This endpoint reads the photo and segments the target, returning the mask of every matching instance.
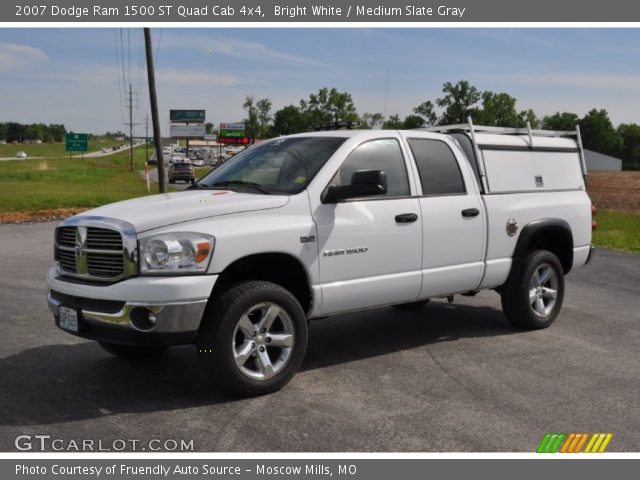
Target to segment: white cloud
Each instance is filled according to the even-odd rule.
[[[240,83],[238,78],[232,75],[224,74],[219,74],[204,72],[177,70],[161,70],[156,73],[157,81],[182,86],[208,85],[213,86],[232,86]]]
[[[0,72],[5,72],[16,71],[50,61],[45,52],[40,49],[21,44],[5,43],[0,42]]]
[[[512,85],[541,86],[563,87],[612,90],[612,88],[619,89],[640,89],[640,75],[636,74],[598,73],[553,73],[549,74],[516,74],[482,75],[477,77],[501,82]]]

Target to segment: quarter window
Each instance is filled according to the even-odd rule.
[[[465,194],[466,192],[463,179],[456,159],[453,153],[447,144],[441,141],[426,139],[414,139],[407,140],[409,144],[417,165],[423,190],[423,195],[430,196]]]
[[[410,191],[405,161],[398,141],[394,139],[380,139],[366,142],[358,146],[347,158],[331,181],[329,185],[349,185],[354,172],[362,170],[380,170],[386,173],[387,179],[387,190],[386,197],[410,196]]]

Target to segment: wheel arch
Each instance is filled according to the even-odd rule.
[[[523,258],[531,251],[541,249],[551,251],[560,261],[565,275],[571,271],[573,263],[573,249],[574,245],[572,232],[569,223],[562,219],[548,218],[550,219],[541,219],[533,221],[524,226],[519,236],[514,250],[513,257],[514,263]]]
[[[224,268],[212,292],[211,300],[230,286],[244,281],[257,280],[269,281],[286,289],[297,299],[305,313],[309,314],[313,305],[313,294],[309,274],[299,259],[288,253],[276,252],[262,252],[264,253],[253,254],[237,259]]]

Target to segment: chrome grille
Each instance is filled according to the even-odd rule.
[[[125,230],[121,234],[119,230],[95,226],[85,225],[77,221],[74,223],[80,223],[72,226],[62,225],[57,228],[55,234],[55,245],[54,256],[60,271],[64,275],[101,281],[115,281],[137,273],[137,264],[135,260],[135,234]],[[94,218],[93,224],[105,225],[105,219],[101,219],[97,223]]]

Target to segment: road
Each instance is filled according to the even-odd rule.
[[[534,451],[545,432],[613,432],[607,452],[640,450],[640,256],[598,249],[592,263],[568,276],[564,309],[552,328],[534,332],[517,331],[505,322],[496,293],[483,292],[473,298],[456,297],[453,304],[435,300],[419,313],[408,313],[386,308],[311,322],[309,350],[302,371],[280,392],[260,398],[241,399],[223,395],[199,371],[193,347],[173,347],[160,359],[130,363],[110,356],[95,343],[73,337],[55,328],[45,303],[45,274],[52,261],[53,223],[0,225],[0,306],[4,325],[0,352],[0,451],[14,451],[14,437],[23,434],[45,434],[68,441],[86,439],[192,439],[197,451]]]

